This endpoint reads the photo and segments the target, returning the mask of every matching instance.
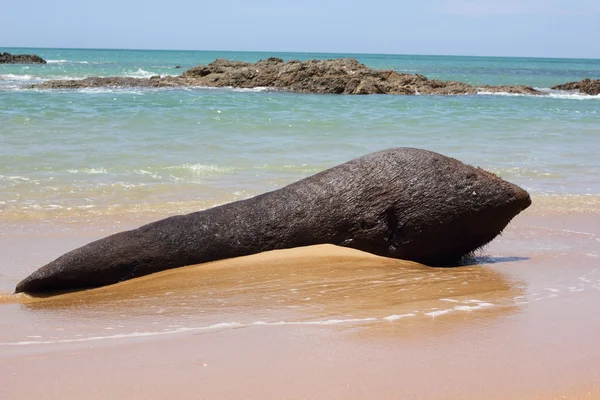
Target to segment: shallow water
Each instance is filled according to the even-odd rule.
[[[435,97],[297,95],[260,89],[116,90],[36,91],[22,86],[52,78],[100,75],[143,76],[172,74],[219,57],[254,61],[274,55],[285,59],[334,58],[336,54],[293,54],[36,49],[0,49],[11,52],[35,52],[52,61],[44,66],[0,65],[0,375],[11,377],[0,386],[0,397],[80,398],[92,392],[106,398],[191,397],[240,398],[369,398],[528,398],[575,398],[572,393],[598,393],[598,323],[593,317],[600,293],[600,186],[597,150],[600,146],[600,98],[556,91],[544,97],[495,95]],[[35,269],[68,251],[106,235],[178,213],[196,211],[274,189],[365,153],[399,145],[431,149],[492,171],[532,192],[534,204],[476,257],[476,265],[450,269],[435,269],[404,261],[384,259],[328,246],[272,253],[173,270],[103,288],[45,298],[11,294],[16,284]],[[355,55],[369,66],[423,74],[428,77],[491,84],[526,84],[546,89],[556,83],[600,76],[600,60]]]
[[[531,211],[511,225],[505,234],[476,256],[475,265],[456,268],[433,268],[406,261],[383,258],[352,250],[326,245],[279,251],[171,270],[101,288],[48,297],[9,294],[15,284],[36,267],[27,263],[38,258],[44,262],[78,244],[90,241],[95,237],[83,229],[51,235],[40,232],[15,235],[11,247],[0,260],[5,265],[14,260],[25,262],[6,269],[3,278],[5,292],[0,297],[0,310],[3,316],[0,351],[6,355],[45,351],[63,345],[92,342],[119,342],[143,338],[177,337],[197,333],[236,329],[304,326],[346,330],[350,328],[403,336],[411,332],[429,332],[472,329],[483,321],[503,325],[502,320],[512,315],[527,315],[529,307],[541,301],[555,301],[559,307],[565,307],[575,301],[583,306],[600,295],[600,281],[598,213],[590,214],[580,211],[551,214]],[[24,254],[30,247],[36,252]],[[27,245],[30,239],[36,246]]]
[[[45,65],[0,65],[0,208],[3,220],[66,219],[160,210],[165,214],[205,208],[268,191],[372,151],[401,146],[428,148],[495,172],[537,194],[560,194],[597,195],[600,191],[598,176],[600,169],[596,148],[600,148],[600,97],[555,92],[545,97],[496,95],[452,96],[347,96],[292,94],[257,90],[210,89],[60,90],[24,90],[22,85],[55,77],[102,75],[136,75],[179,73],[178,64],[183,69],[221,57],[252,61],[269,56],[306,59],[342,57],[348,54],[239,53],[97,50],[21,49],[36,52],[53,62]],[[600,74],[599,60],[578,60],[374,55],[356,55],[367,66],[417,72],[427,76],[493,84],[504,83],[528,84],[546,89],[553,84]]]
[[[102,288],[45,298],[32,298],[26,295],[4,296],[0,302],[12,302],[3,306],[11,323],[0,336],[0,346],[39,345],[164,335],[199,331],[254,326],[309,325],[351,325],[435,317],[451,313],[466,313],[493,308],[492,314],[506,313],[515,307],[515,298],[523,296],[523,285],[509,280],[490,268],[468,267],[454,269],[432,268],[409,262],[382,258],[359,252],[325,245],[286,251],[281,251],[168,271]]]

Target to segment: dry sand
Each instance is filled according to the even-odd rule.
[[[519,217],[478,257],[479,265],[449,269],[437,269],[327,245],[279,251],[169,271],[99,289],[47,298],[0,294],[0,399],[60,398],[271,399],[600,399],[600,319],[595,316],[600,297],[600,211],[596,205],[580,202],[554,204],[552,199],[534,199],[534,207]],[[2,290],[7,290],[39,264],[93,238],[94,234],[75,229],[59,234],[3,234],[1,264],[21,266],[2,270]]]

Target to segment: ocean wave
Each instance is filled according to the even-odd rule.
[[[159,75],[159,74],[141,69],[140,67],[137,71],[133,72],[126,72],[123,76],[127,77],[142,78],[149,78],[153,76]]]
[[[108,171],[104,168],[83,168],[81,169],[68,169],[67,172],[74,174],[104,174]]]
[[[47,340],[36,340],[0,343],[0,346],[13,346],[36,345],[64,343],[89,342],[90,341],[122,339],[155,336],[171,335],[192,332],[223,330],[257,326],[271,326],[300,325],[305,326],[334,325],[370,322],[375,322],[379,320],[378,318],[368,318],[331,319],[327,320],[301,321],[277,321],[273,322],[257,321],[248,323],[230,322],[217,323],[209,325],[197,327],[182,327],[174,329],[161,331],[151,331],[124,333],[111,335],[93,336],[83,338],[79,337],[75,338]],[[390,322],[395,321],[395,319],[381,319]]]
[[[11,81],[24,81],[37,80],[42,79],[38,77],[33,75],[23,74],[25,75],[11,74],[0,74],[0,80]]]
[[[316,173],[322,171],[327,167],[321,166],[311,166],[307,164],[295,165],[285,165],[281,166],[279,165],[275,165],[263,164],[265,165],[256,166],[253,168],[258,170],[275,171],[281,171],[301,173]]]
[[[436,310],[429,312],[423,314],[434,318],[443,315],[451,313],[457,311],[470,312],[486,308],[493,307],[494,305],[493,303],[489,303],[476,300],[466,301],[470,303],[474,303],[477,305],[458,305],[452,308],[446,309]]]
[[[134,173],[140,175],[144,175],[149,176],[155,179],[161,179],[163,178],[159,175],[150,171],[140,169],[138,170],[134,170]]]
[[[245,88],[241,88],[230,86],[217,87],[205,86],[191,86],[187,87],[176,88],[178,89],[190,91],[197,90],[222,91],[229,91],[245,93],[250,93],[273,92],[281,92],[281,89],[276,88],[272,87],[263,87]],[[177,75],[161,75],[164,76],[179,76]],[[173,88],[163,88],[166,89],[175,89]]]
[[[504,178],[520,177],[533,178],[554,179],[558,179],[564,176],[560,174],[555,172],[544,171],[540,171],[536,170],[517,167],[510,168],[504,168],[498,169],[490,168],[489,171]]]
[[[600,95],[591,95],[579,93],[575,93],[566,91],[562,91],[554,90],[547,88],[535,88],[543,93],[542,95],[522,94],[518,93],[500,92],[491,92],[484,89],[479,89],[477,92],[478,95],[495,96],[523,97],[547,98],[546,97],[559,99],[578,100],[600,100]]]
[[[87,61],[80,61],[62,60],[46,60],[48,64],[89,64],[89,62]]]
[[[40,181],[31,179],[26,177],[18,176],[14,176],[0,175],[0,188],[13,187],[11,186],[26,184],[39,184]]]
[[[565,92],[550,92],[548,95],[549,97],[561,99],[584,100],[600,100],[600,95],[596,95],[596,96],[585,94]]]
[[[0,74],[0,81],[7,81],[30,82],[38,82],[50,80],[79,80],[84,79],[83,77],[52,75],[41,76],[26,74]]]
[[[427,309],[400,314],[393,314],[382,317],[344,318],[336,318],[309,320],[293,321],[286,320],[266,321],[261,320],[249,322],[219,322],[207,325],[186,327],[181,326],[171,329],[166,329],[159,331],[139,331],[119,333],[111,335],[92,335],[85,337],[78,335],[74,337],[55,338],[45,339],[41,336],[30,337],[40,340],[28,340],[0,343],[0,346],[14,346],[37,345],[97,341],[171,335],[194,332],[227,330],[232,329],[255,327],[307,326],[322,326],[376,324],[393,324],[402,323],[403,320],[417,317],[434,318],[447,314],[465,312],[470,313],[475,311],[504,306],[475,299],[467,299],[465,300],[456,300],[457,306],[441,309],[437,308]],[[513,306],[515,302],[503,305]],[[113,330],[113,327],[106,327],[107,330]]]
[[[45,77],[41,77],[41,79],[46,80],[81,80],[86,78],[83,76],[47,76]]]
[[[174,166],[166,167],[167,170],[177,170],[190,172],[196,176],[204,176],[218,174],[223,174],[232,172],[236,169],[232,167],[225,167],[209,164],[201,164],[185,164]]]
[[[227,89],[229,89],[235,92],[248,92],[252,93],[259,92],[263,92],[276,90],[276,89],[269,87],[264,87],[244,88],[239,88],[231,87]]]
[[[80,93],[97,94],[112,93],[127,94],[144,95],[145,92],[149,90],[158,90],[154,88],[141,88],[137,89],[127,88],[80,88],[75,90],[71,89],[64,89],[58,90],[52,89],[56,92],[71,93],[75,92]],[[35,89],[38,90],[49,90],[47,89]]]

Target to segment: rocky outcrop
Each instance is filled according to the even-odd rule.
[[[126,87],[138,86],[145,87],[225,87],[248,88],[265,87],[278,90],[302,93],[344,94],[449,95],[474,94],[481,90],[489,92],[506,92],[528,94],[542,94],[529,86],[488,86],[480,87],[456,81],[431,80],[422,75],[406,74],[390,70],[373,70],[353,59],[316,60],[300,61],[295,60],[286,62],[279,58],[270,58],[256,63],[218,59],[208,65],[198,66],[186,71],[180,76],[175,77],[129,78],[122,77],[96,78],[88,78],[83,80],[49,81],[31,87],[38,88],[55,88]]]
[[[279,58],[270,58],[253,64],[244,62],[219,59],[208,65],[195,67],[185,72],[182,77],[202,81],[204,86],[226,86],[247,88],[256,87],[272,87],[294,92],[307,93],[351,94],[386,94],[409,95],[422,94],[433,95],[476,94],[479,87],[456,81],[443,81],[435,79],[431,80],[422,75],[400,73],[390,70],[373,70],[353,59],[294,61],[285,62]],[[526,87],[513,86],[512,90],[521,90]],[[527,92],[538,92],[531,88],[525,88]]]
[[[553,90],[557,90],[578,91],[582,93],[595,96],[600,95],[600,80],[594,80],[587,78],[580,81],[574,82],[570,82],[563,84],[556,85],[552,87]]]
[[[16,54],[14,55],[6,52],[4,53],[0,53],[0,64],[45,64],[47,60],[45,60],[40,57],[36,55],[28,54]]]

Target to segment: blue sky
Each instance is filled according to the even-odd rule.
[[[600,0],[373,0],[367,1],[315,0],[293,1],[258,0],[248,1],[234,0],[200,1],[182,0],[175,2],[148,0],[143,2],[123,0],[105,0],[98,2],[84,2],[80,0],[6,1],[0,10],[3,17],[0,26],[0,47],[57,47],[275,51],[477,55],[600,58]]]

